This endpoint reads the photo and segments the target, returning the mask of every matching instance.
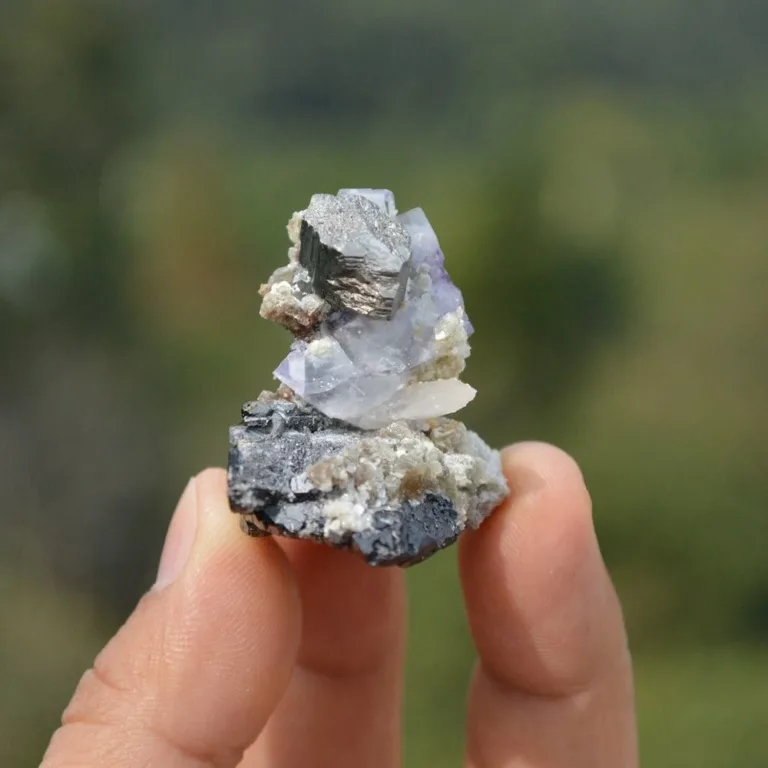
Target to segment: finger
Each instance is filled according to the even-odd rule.
[[[544,444],[521,444],[503,452],[504,468],[511,487],[511,496],[480,529],[466,536],[460,547],[460,567],[469,621],[480,659],[473,679],[469,707],[467,765],[476,768],[523,766],[530,768],[634,768],[637,763],[631,668],[620,606],[601,557],[592,522],[590,500],[577,465],[564,453]]]
[[[72,768],[160,766],[171,768],[228,768],[238,764],[246,747],[255,739],[287,687],[300,638],[300,612],[296,590],[285,556],[272,540],[244,537],[228,507],[225,472],[210,469],[192,481],[182,497],[170,527],[155,588],[142,599],[134,613],[97,658],[92,669],[82,679],[44,758],[43,768]]]
[[[405,601],[403,573],[398,569],[373,569],[354,555],[306,542],[282,542],[299,583],[303,613],[303,631],[299,660],[286,695],[261,737],[249,752],[243,765],[249,768],[338,768],[353,767],[390,768],[399,765],[401,692],[405,626]]]

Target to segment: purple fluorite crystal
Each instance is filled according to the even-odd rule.
[[[433,297],[437,310],[444,314],[464,307],[463,297],[459,288],[452,282],[444,264],[444,255],[440,247],[438,239],[422,208],[416,208],[398,216],[398,220],[405,228],[411,239],[412,260],[415,265],[426,265],[432,283]],[[465,312],[464,323],[468,337],[474,330]]]
[[[467,339],[473,329],[465,313],[462,295],[445,270],[442,249],[425,213],[419,208],[397,215],[393,194],[387,190],[343,190],[338,197],[316,195],[308,211],[301,213],[300,243],[296,246],[300,254],[290,291],[283,290],[291,301],[300,301],[302,292],[318,284],[318,273],[322,273],[322,295],[332,308],[308,335],[295,341],[288,356],[275,371],[275,377],[324,414],[364,428],[378,428],[400,418],[425,419],[451,413],[467,404],[475,391],[457,379],[469,354]],[[401,294],[392,306],[394,280],[401,280]],[[304,244],[308,218],[312,227],[312,247]],[[370,251],[357,256],[360,242],[370,242]],[[402,243],[407,242],[407,261],[402,264]],[[343,264],[328,271],[328,259]]]

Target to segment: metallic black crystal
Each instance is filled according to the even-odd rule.
[[[426,492],[422,497],[403,501],[396,507],[386,507],[374,510],[369,528],[340,536],[327,532],[323,509],[326,502],[338,495],[337,491],[325,493],[315,489],[296,490],[295,478],[316,462],[340,452],[364,437],[365,433],[345,423],[330,419],[309,406],[287,401],[276,400],[270,403],[252,402],[243,406],[243,424],[231,428],[228,473],[229,502],[232,510],[241,514],[244,531],[255,536],[274,534],[321,541],[336,547],[356,550],[372,565],[409,565],[417,563],[456,540],[461,528],[457,513],[449,498]]]

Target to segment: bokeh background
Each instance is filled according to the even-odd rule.
[[[351,185],[394,188],[401,208],[423,206],[437,230],[477,331],[466,379],[480,390],[465,420],[495,444],[533,438],[557,442],[579,459],[591,488],[600,540],[624,604],[636,665],[643,764],[660,768],[761,768],[768,765],[768,145],[768,5],[762,0],[518,0],[358,2],[354,0],[102,1],[0,1],[0,765],[34,767],[82,670],[151,582],[169,512],[186,479],[205,465],[225,462],[228,425],[238,419],[240,403],[267,387],[288,341],[285,333],[258,319],[258,285],[286,256],[285,222],[314,193]],[[473,653],[462,613],[453,550],[410,572],[412,631],[408,676],[406,753],[409,768],[460,764],[465,686]]]

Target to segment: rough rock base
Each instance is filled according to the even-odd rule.
[[[370,565],[413,565],[454,542],[464,529],[478,526],[508,493],[498,454],[460,423],[443,417],[418,424],[397,422],[379,430],[366,431],[330,418],[286,392],[282,394],[265,393],[242,408],[242,424],[231,428],[228,474],[229,499],[232,510],[242,515],[243,530],[253,536],[276,535],[315,540],[359,552]]]

